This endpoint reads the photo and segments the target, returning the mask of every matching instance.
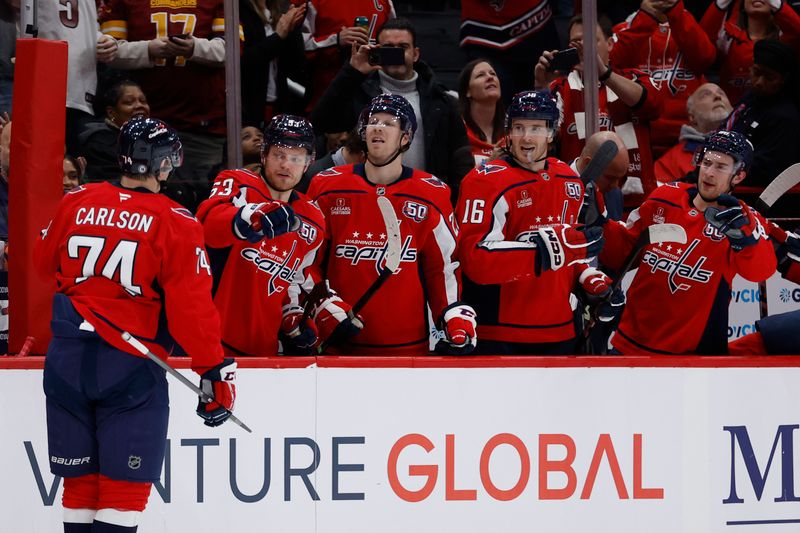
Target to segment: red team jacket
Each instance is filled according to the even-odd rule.
[[[438,320],[447,306],[458,301],[460,294],[459,263],[455,260],[457,231],[450,202],[450,189],[444,182],[426,172],[404,167],[400,179],[388,185],[375,185],[367,180],[363,163],[337,167],[324,171],[313,178],[308,193],[318,204],[327,221],[325,249],[319,256],[318,260],[333,288],[349,304],[354,305],[378,276],[386,243],[385,226],[377,205],[377,195],[384,195],[392,202],[399,221],[402,243],[400,270],[391,276],[360,313],[364,319],[365,327],[343,351],[348,354],[423,355],[429,352],[429,331],[426,304],[430,307],[433,319]]]
[[[121,339],[121,331],[125,330],[142,340],[155,355],[166,357],[166,350],[155,342],[161,313],[165,311],[170,334],[192,358],[192,368],[201,372],[220,363],[222,359],[219,316],[211,300],[211,274],[206,257],[201,226],[190,212],[166,197],[140,188],[133,190],[105,182],[80,186],[66,194],[49,226],[38,240],[34,252],[34,262],[40,274],[48,279],[57,278],[57,293],[65,294],[82,317],[91,324],[104,340],[118,349],[137,356],[142,356]]]
[[[537,173],[526,170],[504,159],[494,160],[470,172],[462,181],[455,218],[460,226],[459,255],[464,272],[464,300],[476,309],[479,339],[521,343],[547,343],[567,340],[575,337],[570,296],[576,277],[576,268],[567,266],[535,276],[534,267],[536,249],[530,241],[533,229],[565,223],[575,224],[583,201],[583,184],[567,164],[554,158],[548,158],[544,170]]]
[[[663,102],[663,111],[660,117],[650,123],[652,147],[659,155],[675,144],[678,140],[681,125],[687,122],[686,100],[706,80],[703,74],[715,61],[716,49],[692,15],[685,9],[682,0],[678,2],[666,12],[669,21],[663,25],[641,9],[615,28],[616,41],[610,52],[610,62],[616,68],[622,69],[631,68],[638,69],[648,74],[653,85],[657,87]]]
[[[715,43],[721,57],[720,72],[720,86],[727,94],[731,103],[735,106],[749,88],[750,82],[749,70],[753,63],[754,41],[750,39],[747,31],[738,26],[738,10],[726,20],[726,11],[720,10],[713,1],[707,9],[701,21],[701,25],[713,44]],[[773,17],[781,32],[780,40],[794,48],[796,53],[800,54],[800,17],[786,1]]]
[[[656,186],[655,178],[653,174],[653,161],[650,144],[649,120],[657,118],[662,108],[662,103],[657,89],[647,75],[640,71],[630,69],[617,72],[633,80],[645,88],[645,94],[642,102],[634,109],[625,104],[611,89],[602,84],[598,95],[599,115],[599,130],[613,130],[619,135],[628,149],[630,162],[627,176],[628,180],[640,181],[643,193],[629,194],[626,187],[626,205],[638,205]],[[585,131],[583,81],[577,71],[572,71],[568,76],[558,78],[551,83],[550,88],[555,95],[563,115],[563,122],[558,132],[559,152],[562,161],[571,161],[580,155],[586,140]]]
[[[184,58],[156,60],[156,66],[128,71],[129,75],[140,85],[148,100],[152,115],[164,119],[177,130],[199,133],[224,135],[226,130],[225,117],[225,69],[218,66],[206,66]],[[99,10],[100,28],[102,32],[115,38],[130,41],[144,41],[166,36],[188,33],[198,38],[224,38],[224,8],[222,0],[107,0]]]
[[[225,170],[217,176],[209,198],[198,207],[198,218],[202,223],[210,253],[215,281],[214,302],[221,315],[223,347],[228,355],[268,356],[278,354],[278,334],[282,316],[282,307],[290,301],[297,302],[297,289],[288,289],[294,283],[302,285],[309,291],[315,283],[309,277],[308,267],[313,263],[324,233],[325,221],[318,207],[304,195],[293,191],[289,204],[302,221],[301,229],[271,239],[253,243],[237,238],[233,232],[233,221],[240,206],[246,203],[259,203],[273,200],[262,177],[247,170]]]
[[[687,235],[687,244],[648,245],[644,250],[637,272],[627,293],[627,303],[618,328],[610,340],[614,348],[624,354],[640,353],[651,354],[724,354],[727,349],[728,308],[733,277],[737,274],[750,281],[764,281],[776,271],[776,261],[772,246],[765,233],[766,221],[752,209],[749,214],[759,220],[758,243],[738,252],[731,249],[728,238],[706,223],[703,213],[694,208],[690,201],[697,192],[693,184],[669,183],[657,189],[631,216],[627,227],[618,223],[609,223],[604,227],[605,245],[600,257],[601,262],[612,268],[620,268],[638,235],[651,224],[672,223],[683,226]]]
[[[461,14],[460,47],[470,44],[500,50],[505,50],[518,44],[544,27],[552,18],[551,2],[544,0],[480,0],[461,0]]]

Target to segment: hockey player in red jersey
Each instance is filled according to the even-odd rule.
[[[327,220],[326,250],[319,260],[333,289],[337,292],[314,309],[322,339],[334,330],[336,337],[364,329],[347,340],[339,353],[383,355],[423,355],[428,353],[429,333],[426,305],[446,337],[437,344],[437,351],[456,354],[471,352],[476,342],[474,312],[470,307],[459,302],[460,292],[459,265],[455,259],[457,231],[453,218],[449,187],[434,176],[402,165],[402,153],[408,149],[416,129],[417,121],[411,104],[401,96],[388,94],[376,96],[360,115],[358,129],[367,146],[367,163],[335,167],[319,174],[311,182],[308,195],[316,200]],[[402,244],[400,267],[362,309],[359,317],[354,317],[349,305],[358,301],[380,272],[387,244],[386,228],[377,205],[377,196],[384,196],[390,200],[398,217]]]
[[[217,402],[199,403],[197,412],[209,426],[219,425],[229,417],[235,398],[236,362],[223,356],[220,340],[219,318],[211,300],[211,275],[206,257],[201,226],[190,212],[157,192],[172,169],[182,163],[182,148],[176,132],[160,120],[134,117],[120,129],[119,160],[123,175],[118,183],[105,182],[77,187],[66,194],[48,228],[36,243],[33,260],[41,275],[57,282],[51,327],[53,334],[45,362],[44,389],[47,399],[48,442],[51,472],[64,478],[64,533],[134,533],[140,516],[146,505],[152,482],[159,478],[165,454],[169,403],[165,371],[121,340],[121,331],[128,331],[160,357],[168,355],[174,340],[192,357],[191,368],[201,375],[201,388],[212,391]]]
[[[487,163],[469,173],[463,181],[456,210],[456,218],[460,228],[459,256],[464,270],[464,299],[477,309],[480,339],[477,350],[481,353],[508,354],[561,354],[576,353],[576,333],[573,315],[575,301],[571,297],[573,286],[582,273],[580,267],[597,255],[602,245],[602,230],[595,228],[585,231],[575,228],[583,201],[584,189],[581,181],[565,162],[547,156],[548,148],[558,130],[560,115],[554,97],[547,91],[525,91],[513,98],[506,115],[507,156]],[[591,286],[596,278],[590,273],[579,280]]]
[[[280,331],[285,354],[310,354],[317,339],[315,326],[299,305],[299,285],[309,290],[314,284],[306,272],[314,259],[324,233],[324,219],[318,207],[304,195],[293,190],[312,161],[314,154],[314,132],[307,119],[290,115],[279,115],[265,128],[261,154],[262,167],[259,173],[243,169],[222,171],[216,179],[209,199],[201,204],[198,213],[210,251],[215,282],[214,301],[221,314],[223,347],[228,354],[260,356],[277,354]]]
[[[639,235],[651,224],[676,223],[685,229],[688,239],[686,244],[669,244],[649,245],[644,248],[638,270],[627,293],[627,304],[618,327],[610,342],[616,352],[627,354],[639,353],[658,354],[723,354],[727,352],[728,308],[733,277],[737,274],[750,281],[764,281],[776,271],[776,257],[765,231],[765,220],[754,210],[730,194],[745,177],[753,156],[753,147],[744,136],[735,132],[721,131],[711,134],[697,154],[698,184],[671,183],[658,188],[629,218],[627,227],[612,222],[605,226],[606,245],[599,260],[611,268],[619,268]]]

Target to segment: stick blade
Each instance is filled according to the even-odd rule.
[[[648,227],[648,243],[654,243],[673,242],[683,244],[687,243],[687,236],[684,228],[679,225],[670,223],[665,223],[661,224],[655,224]]]
[[[387,247],[384,257],[385,261],[384,267],[393,273],[397,271],[399,267],[401,258],[401,237],[398,219],[390,200],[384,196],[377,197],[377,203],[386,228]]]
[[[784,170],[766,187],[757,200],[755,208],[760,214],[765,215],[768,210],[772,207],[774,203],[790,189],[800,183],[800,163],[795,163]]]
[[[606,140],[601,145],[593,156],[588,165],[581,174],[580,178],[584,186],[598,178],[606,169],[611,162],[616,156],[618,152],[618,146],[613,140]]]

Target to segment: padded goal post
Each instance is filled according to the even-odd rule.
[[[9,353],[19,353],[28,335],[36,338],[30,354],[45,354],[50,335],[49,325],[52,297],[55,290],[55,281],[44,282],[36,275],[32,261],[33,246],[40,231],[45,228],[54,214],[63,190],[62,181],[65,134],[68,49],[66,42],[37,39],[18,39],[16,48],[9,186]]]

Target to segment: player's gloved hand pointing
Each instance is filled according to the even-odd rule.
[[[556,225],[538,229],[532,239],[537,247],[537,251],[535,263],[535,271],[536,275],[548,270],[557,270],[563,266],[567,266],[579,263],[587,263],[597,256],[601,250],[604,242],[601,227],[575,227],[568,225]]]
[[[446,337],[438,341],[435,347],[435,352],[445,355],[465,355],[471,353],[475,348],[477,342],[476,327],[476,313],[471,306],[457,303],[449,306],[445,310],[439,325]]]
[[[202,418],[207,426],[218,426],[225,422],[230,416],[234,406],[236,394],[236,361],[232,358],[225,358],[221,363],[201,374],[200,388],[207,394],[213,397],[214,401],[208,402],[200,398],[197,408],[197,414]]]
[[[748,206],[731,195],[723,194],[716,200],[720,207],[709,207],[705,210],[704,215],[707,222],[728,238],[732,249],[736,251],[740,251],[749,246],[755,245],[760,237],[765,236],[765,231]]]
[[[290,206],[276,201],[260,203],[247,203],[239,209],[234,219],[234,233],[241,239],[245,239],[251,242],[257,242],[264,238],[271,239],[291,231],[295,231],[299,228],[301,223]]]

